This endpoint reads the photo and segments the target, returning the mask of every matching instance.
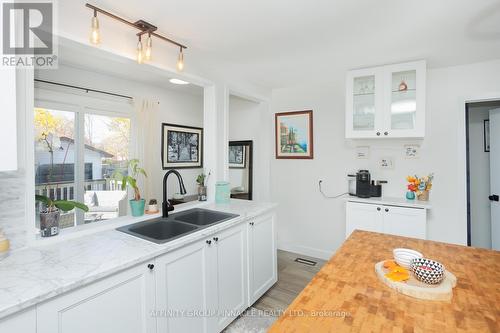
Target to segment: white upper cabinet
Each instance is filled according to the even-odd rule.
[[[422,61],[413,62],[349,71],[347,75],[346,90],[346,138],[398,138],[425,137],[425,96],[426,62]]]
[[[2,68],[0,71],[0,90],[2,93],[2,98],[0,98],[0,107],[2,111],[2,129],[0,132],[0,139],[4,144],[0,152],[0,171],[8,171],[17,170],[17,149],[16,98],[16,73],[14,68]]]

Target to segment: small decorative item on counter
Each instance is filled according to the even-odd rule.
[[[210,175],[210,173],[209,172],[208,176],[203,173],[197,176],[196,181],[198,185],[198,200],[201,201],[206,201],[207,199],[207,189],[206,182],[207,182]]]
[[[148,210],[146,212],[147,214],[151,214],[158,213],[159,211],[157,201],[156,199],[150,199],[148,205]]]
[[[423,257],[422,253],[421,253],[417,251],[405,248],[395,248],[397,249],[393,249],[393,255],[396,262],[401,266],[406,268],[410,268],[411,263],[414,259]]]
[[[229,203],[230,199],[230,193],[229,182],[223,181],[218,181],[216,184],[216,203],[219,204],[225,204]]]
[[[445,267],[440,263],[436,261],[424,258],[415,258],[411,263],[410,267],[414,274],[417,279],[427,284],[438,284],[443,280],[445,271]]]
[[[398,90],[401,91],[406,91],[408,88],[407,83],[403,80],[402,80],[399,85]]]
[[[429,191],[431,190],[434,176],[432,172],[429,176],[419,177],[417,175],[413,176],[407,176],[408,185],[407,186],[408,192],[406,195],[407,199],[410,199],[412,195],[408,193],[409,192],[416,194],[418,200],[423,201],[429,201]]]
[[[0,259],[6,257],[10,248],[10,243],[8,239],[6,238],[1,229],[0,230]]]
[[[121,182],[121,190],[125,191],[128,184],[134,191],[134,199],[130,199],[130,204],[132,216],[140,216],[144,215],[145,201],[144,199],[141,199],[140,191],[137,184],[137,180],[138,176],[142,174],[146,179],[147,175],[143,168],[139,167],[139,159],[133,159],[128,162],[128,168],[131,175],[124,175],[117,171],[114,172],[112,177],[115,181],[115,185]]]
[[[407,191],[406,194],[406,199],[410,200],[414,200],[416,198],[415,193],[416,192],[411,191]]]
[[[390,273],[386,273],[385,276],[392,281],[396,282],[400,282],[408,280],[410,277],[409,273],[407,269],[398,265],[397,263],[392,260],[388,260],[384,262],[384,268],[388,269]]]
[[[35,201],[41,202],[45,205],[45,209],[40,212],[40,233],[41,237],[48,237],[57,235],[59,232],[59,223],[61,211],[66,212],[70,211],[76,208],[83,210],[84,212],[88,212],[89,208],[84,204],[76,201],[60,200],[53,200],[47,196],[39,195],[35,195]]]

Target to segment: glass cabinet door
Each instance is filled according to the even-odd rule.
[[[407,71],[393,72],[391,82],[390,119],[390,126],[392,130],[412,130],[416,128],[417,106],[417,102],[416,95],[417,91],[416,84],[416,70],[409,70]]]
[[[375,128],[375,75],[368,75],[370,76],[355,77],[353,80],[353,106],[352,121],[354,131],[373,131]]]

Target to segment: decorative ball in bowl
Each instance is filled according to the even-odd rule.
[[[440,263],[436,261],[424,258],[415,258],[411,263],[410,267],[417,279],[427,284],[438,284],[443,280],[445,271],[445,267]]]
[[[423,256],[420,252],[414,250],[403,248],[397,248],[393,250],[393,255],[395,260],[397,264],[405,268],[409,268],[411,263],[413,259],[420,258],[424,257]]]

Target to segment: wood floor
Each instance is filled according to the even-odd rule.
[[[285,310],[311,280],[314,275],[318,272],[326,261],[289,252],[278,250],[278,282],[252,306],[255,308],[266,311],[278,311]],[[316,266],[311,266],[293,261],[298,257],[311,260],[317,262]]]

